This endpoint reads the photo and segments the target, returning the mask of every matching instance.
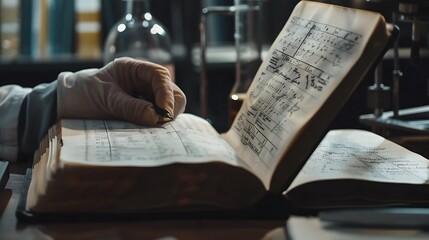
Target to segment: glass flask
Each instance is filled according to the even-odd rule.
[[[247,91],[261,63],[261,46],[257,33],[258,35],[257,29],[259,25],[260,0],[234,0],[234,6],[235,10],[234,14],[234,33],[235,47],[237,56],[235,70],[235,81],[229,95],[228,101],[229,123],[232,123],[241,107],[242,103],[246,96]]]
[[[115,25],[111,30],[108,35],[105,43],[103,61],[107,63],[118,57],[126,56],[149,61],[162,65],[169,69],[173,81],[174,79],[174,65],[171,50],[171,43],[169,35],[166,29],[158,20],[154,18],[150,12],[150,0],[123,0],[125,3],[125,14]]]

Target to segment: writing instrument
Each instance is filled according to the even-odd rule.
[[[368,208],[346,209],[323,211],[319,213],[319,219],[324,223],[353,226],[370,227],[429,227],[429,208],[413,208],[387,207],[385,208]]]
[[[167,119],[173,120],[172,114],[168,111],[167,110],[162,108],[155,104],[154,103],[154,108],[156,113],[162,117],[165,118],[169,118]]]
[[[173,115],[168,111],[167,110],[160,107],[158,105],[154,103],[153,105],[154,107],[155,112],[162,117],[165,118],[172,120],[173,120]],[[141,99],[146,100],[142,95],[136,94],[135,95],[136,97]]]

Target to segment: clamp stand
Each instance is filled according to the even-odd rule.
[[[395,38],[393,45],[394,68],[392,73],[393,81],[392,91],[389,87],[383,85],[381,73],[382,65],[381,60],[376,69],[374,85],[370,86],[368,90],[368,106],[375,110],[374,113],[360,116],[360,121],[365,124],[371,127],[373,131],[378,133],[427,157],[429,157],[429,149],[426,147],[429,142],[429,105],[406,109],[399,109],[399,94],[400,84],[403,79],[403,75],[399,65],[399,37]],[[420,55],[420,48],[419,44],[420,40],[420,33],[417,26],[422,23],[429,23],[429,18],[428,13],[429,3],[425,1],[411,0],[398,0],[393,2],[398,5],[398,11],[393,13],[392,19],[394,25],[399,21],[412,23],[412,37],[410,61],[412,65],[419,61]],[[393,111],[384,112],[384,110],[391,107]]]

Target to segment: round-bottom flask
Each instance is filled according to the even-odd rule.
[[[105,43],[104,54],[104,63],[107,63],[118,57],[126,56],[149,61],[162,65],[168,68],[174,81],[174,68],[173,59],[171,51],[171,43],[169,35],[164,26],[156,19],[152,15],[149,10],[150,6],[149,0],[124,0],[126,5],[125,14],[114,26],[109,33]]]

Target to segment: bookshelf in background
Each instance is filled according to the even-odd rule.
[[[99,55],[93,57],[84,59],[76,54],[77,45],[75,28],[76,24],[75,20],[76,18],[75,0],[15,0],[17,7],[17,33],[18,43],[16,46],[16,54],[12,57],[6,57],[5,52],[0,51],[0,71],[1,73],[0,86],[8,84],[19,84],[27,87],[31,87],[44,82],[49,82],[55,80],[60,72],[65,71],[76,71],[87,68],[102,67],[101,59]],[[3,12],[4,1],[14,1],[12,0],[0,0]],[[85,0],[89,4],[93,1],[101,2],[99,0]],[[1,15],[2,25],[4,15],[2,11]],[[93,47],[101,49],[101,45]]]
[[[53,52],[52,39],[55,39],[53,34],[57,32],[56,27],[60,25],[63,33],[67,32],[67,27],[64,23],[67,19],[67,14],[61,15],[61,11],[57,6],[66,1],[60,0],[55,1],[51,0],[20,0],[20,16],[21,20],[19,29],[21,42],[20,43],[20,57],[39,59],[45,59],[51,56]]]
[[[100,58],[104,42],[108,32],[122,15],[124,11],[123,1],[111,0],[0,0],[2,8],[0,18],[0,29],[8,29],[3,24],[8,24],[5,19],[10,13],[15,12],[14,28],[17,33],[14,60],[19,60],[23,58],[37,61],[41,59],[54,61],[60,57],[78,58],[82,56],[94,58]],[[159,1],[154,1],[154,12],[169,29],[174,29],[173,45],[177,42],[182,48],[185,43],[187,47],[199,41],[197,33],[182,34],[180,30],[187,20],[186,26],[191,24],[193,29],[198,29],[198,20],[201,9],[199,4],[196,4],[192,1],[185,1],[178,3],[171,0]],[[187,56],[187,49],[174,47],[181,50],[176,54],[182,59]],[[0,59],[4,60],[6,51],[0,48]],[[4,6],[12,4],[16,10],[10,11]],[[0,38],[4,38],[4,34],[0,34]]]
[[[0,42],[1,46],[0,51],[1,56],[8,58],[13,58],[17,56],[19,52],[18,45],[19,47],[19,0],[0,0]]]
[[[16,58],[23,58],[35,60],[50,60],[55,61],[59,58],[74,58],[79,59],[79,57],[100,59],[101,46],[101,0],[86,0],[82,1],[76,0],[1,0],[4,1],[17,1],[17,24],[19,44]],[[4,54],[0,55],[3,59]]]

